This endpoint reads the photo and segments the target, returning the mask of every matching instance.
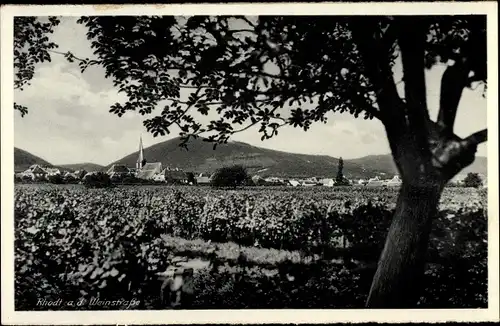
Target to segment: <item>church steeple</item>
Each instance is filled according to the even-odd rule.
[[[144,156],[143,149],[142,136],[140,136],[139,153],[138,158],[136,163],[136,167],[137,169],[141,169],[144,163]]]

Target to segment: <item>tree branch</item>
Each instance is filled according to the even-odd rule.
[[[460,139],[457,135],[451,135],[452,138],[445,141],[438,141],[433,151],[433,164],[441,169],[445,180],[448,181],[461,170],[472,163],[475,158],[475,154],[477,150],[477,145],[487,140],[487,130],[485,129],[468,136],[464,139]],[[436,122],[436,128],[440,128],[439,127]]]
[[[229,71],[226,73],[231,74],[246,74],[259,77],[267,77],[281,80],[286,81],[290,80],[285,77],[277,75],[270,74],[262,71],[257,72],[249,71]],[[184,68],[182,67],[172,66],[170,67],[166,67],[166,70],[184,70],[190,72],[195,70],[189,69]]]
[[[243,16],[240,18],[243,20],[249,25],[254,28],[258,27],[256,26],[258,25],[256,25],[250,21],[247,17]]]
[[[187,105],[191,105],[191,106],[193,105],[185,101],[181,101],[177,99],[173,98],[166,98],[165,101],[171,101],[177,103]],[[223,105],[228,103],[224,102],[204,102],[206,103],[202,103],[207,106],[218,105]],[[262,99],[264,100],[256,100],[252,102],[255,103],[267,103],[271,101],[272,100],[266,99],[267,100]]]
[[[471,147],[476,146],[482,143],[487,141],[487,128],[482,130],[474,133],[469,136],[463,140],[466,147]]]
[[[49,48],[48,52],[53,52],[51,53],[59,54],[64,56],[68,56],[69,58],[77,60],[82,62],[86,62],[86,59],[84,59],[77,57],[70,52],[69,51],[67,52],[66,53],[54,50],[50,50]]]
[[[193,102],[187,105],[187,106],[183,112],[173,120],[166,124],[165,129],[169,127],[175,123],[178,124],[178,121],[195,105],[197,101],[193,101]],[[201,90],[201,88],[197,88],[199,89],[193,95],[195,98],[198,97],[199,93]],[[176,101],[176,102],[186,104],[185,102]],[[171,100],[174,101],[176,100]]]
[[[242,73],[251,75],[255,76],[266,77],[277,79],[285,81],[288,81],[289,79],[283,76],[270,74],[262,71],[258,72],[246,71],[243,71],[239,72],[233,72],[238,74]]]
[[[231,34],[240,33],[255,33],[255,30],[247,29],[240,29],[236,30],[228,30],[227,32]]]
[[[365,17],[353,21],[350,26],[359,52],[363,59],[365,72],[372,85],[373,85],[380,111],[380,118],[386,127],[390,125],[399,126],[404,125],[404,117],[400,109],[402,103],[397,91],[391,68],[389,64],[392,44],[396,41],[393,37],[396,28],[395,24],[391,23],[384,34],[385,38],[380,35],[380,26],[376,17],[369,20]]]
[[[373,106],[367,106],[364,110],[370,114],[372,116],[382,121],[381,115],[379,110]]]
[[[407,115],[409,131],[415,139],[419,150],[426,155],[430,155],[428,144],[428,135],[429,137],[428,123],[430,120],[427,105],[425,75],[425,64],[424,60],[425,56],[426,28],[425,22],[421,17],[413,18],[405,17],[397,20],[399,33],[398,42],[401,51],[404,80],[405,102],[406,102],[405,109]]]
[[[426,99],[426,90],[425,75],[424,56],[425,52],[424,45],[426,34],[420,21],[409,20],[405,16],[404,21],[401,25],[402,29],[398,42],[401,51],[403,70],[403,74],[405,97],[409,115],[417,117],[424,115],[428,120],[428,113]]]
[[[440,127],[444,129],[449,134],[453,133],[454,124],[458,107],[463,90],[467,84],[468,75],[468,71],[463,64],[456,63],[452,66],[449,66],[444,72],[441,80],[440,101],[440,106],[437,121]]]

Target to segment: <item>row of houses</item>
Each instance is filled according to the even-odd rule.
[[[68,171],[62,171],[58,168],[47,167],[35,164],[30,166],[27,170],[21,172],[15,173],[15,177],[24,179],[39,180],[45,180],[49,177],[58,175],[66,178],[70,177],[76,179],[82,179],[87,172],[88,171],[81,170],[72,172]]]
[[[129,168],[124,165],[118,164],[113,165],[106,173],[112,178],[117,178],[134,177],[145,180],[149,180],[159,182],[181,184],[191,184],[195,183],[201,185],[210,183],[213,174],[203,173],[196,175],[177,168],[163,168],[162,163],[158,162],[154,163],[144,163],[144,165],[138,168]],[[16,177],[34,180],[46,180],[49,176],[60,175],[66,178],[72,178],[78,180],[82,180],[85,176],[96,172],[88,172],[83,170],[74,172],[62,171],[58,168],[46,167],[37,164],[30,166],[27,170],[15,174]],[[253,182],[258,185],[286,185],[296,187],[324,186],[329,187],[333,187],[336,183],[333,178],[318,178],[314,177],[299,179],[288,179],[276,177],[271,177],[263,178],[256,175],[252,177]],[[399,176],[395,176],[391,179],[382,179],[378,176],[369,179],[347,180],[348,184],[353,186],[384,187],[399,186],[403,183]],[[450,183],[456,185],[463,185],[463,181],[466,175],[457,175]],[[483,182],[483,187],[487,187],[487,179],[484,175],[480,175]]]
[[[43,179],[47,177],[48,176],[57,175],[61,175],[62,173],[60,169],[56,168],[44,167],[40,165],[36,164],[33,164],[35,165],[31,165],[27,170],[14,174],[18,177],[35,179]]]
[[[402,183],[402,181],[398,175],[397,175],[390,179],[382,179],[378,176],[371,178],[367,180],[361,179],[358,180],[356,184],[358,185],[371,187],[384,186],[400,186]]]
[[[139,179],[160,182],[180,184],[206,184],[210,183],[211,175],[205,174],[194,175],[192,172],[186,172],[178,168],[163,167],[161,162],[156,162],[154,163],[146,163],[138,168],[128,168],[127,166],[120,164],[116,164],[110,167],[106,173],[112,178],[119,178],[134,177]]]
[[[288,185],[296,187],[303,186],[301,187],[320,186],[332,187],[336,185],[336,180],[332,178],[319,178],[315,177],[307,178],[303,178],[287,179],[275,177],[270,177],[266,178],[259,178],[267,184],[275,184]],[[399,186],[402,182],[399,176],[395,176],[391,179],[380,179],[378,176],[367,180],[362,179],[354,180],[345,179],[346,184],[356,186]],[[258,180],[258,177],[253,176],[254,181]]]
[[[322,179],[318,178],[296,179],[287,180],[273,177],[263,179],[268,183],[272,183],[285,184],[297,187],[298,186],[318,186],[318,185],[330,187],[334,186],[337,182],[331,178],[324,178]],[[346,180],[349,185],[355,186],[378,187],[388,187],[399,186],[403,183],[398,175],[397,175],[390,179],[383,179],[378,176],[368,179]],[[450,181],[450,184],[460,186],[464,185],[464,180],[467,175],[458,175]],[[482,181],[482,187],[487,188],[487,179],[486,175],[478,174]]]
[[[144,157],[142,138],[140,138],[139,153],[134,169],[122,164],[114,164],[105,172],[113,179],[123,179],[127,177],[134,177],[140,179],[158,182],[181,184],[210,184],[213,174],[203,173],[196,175],[190,172],[186,172],[178,168],[163,167],[162,162],[156,162],[148,163]],[[258,175],[255,175],[251,178],[256,185],[287,185],[295,187],[303,186],[301,187],[320,186],[333,187],[336,183],[335,179],[331,178],[320,178],[316,177],[288,179],[276,177],[269,177],[263,178]],[[56,168],[43,167],[35,164],[25,171],[15,175],[22,178],[30,178],[34,180],[46,179],[52,175],[61,175],[64,177],[72,177],[81,181],[85,176],[96,172],[77,171],[75,172],[61,171]],[[402,184],[401,179],[397,175],[390,179],[382,179],[378,176],[366,180],[362,179],[354,180],[345,180],[347,184],[355,186],[382,187],[398,186]],[[463,181],[464,175],[458,175],[451,182],[460,185]],[[487,178],[481,175],[483,181],[483,185],[486,186]]]

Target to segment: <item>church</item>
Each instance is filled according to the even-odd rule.
[[[163,167],[161,162],[148,163],[144,155],[144,150],[143,146],[142,137],[140,137],[139,150],[135,168],[135,177],[146,180],[152,180],[161,182],[165,182],[169,184],[188,184],[190,179],[189,174],[182,170],[177,168]],[[194,180],[194,174],[193,177]]]
[[[158,174],[162,173],[162,163],[160,162],[148,163],[144,156],[144,151],[143,146],[142,137],[140,137],[139,152],[138,157],[135,168],[136,172],[136,177],[142,179],[151,180]]]

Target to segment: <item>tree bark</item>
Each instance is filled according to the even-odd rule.
[[[412,184],[404,181],[399,194],[395,214],[387,236],[385,245],[378,263],[378,267],[373,280],[368,299],[366,304],[367,308],[414,308],[419,298],[419,289],[425,266],[425,259],[432,221],[436,214],[440,197],[443,187],[438,183],[429,181],[423,184]]]

